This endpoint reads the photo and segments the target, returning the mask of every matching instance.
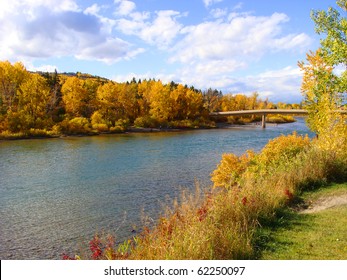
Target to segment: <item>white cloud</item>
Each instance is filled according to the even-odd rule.
[[[224,0],[203,0],[203,2],[206,8],[207,7],[208,7],[216,3],[222,2]]]
[[[273,48],[279,50],[293,50],[302,52],[307,50],[309,45],[311,41],[310,37],[306,34],[305,33],[301,33],[299,34],[291,34],[281,38],[275,39],[273,42]]]
[[[95,4],[93,4],[93,5],[85,9],[84,12],[85,14],[89,14],[93,15],[98,16],[99,11],[100,13],[101,7],[99,5]]]
[[[219,18],[224,17],[227,13],[227,11],[228,13],[227,8],[223,9],[218,8],[216,9],[212,9],[210,12],[211,16],[214,18]]]
[[[145,12],[141,13],[137,12],[129,14],[130,19],[124,18],[117,20],[117,29],[123,33],[129,35],[134,35],[140,38],[148,44],[153,45],[161,49],[168,47],[173,41],[179,33],[183,26],[183,25],[178,22],[177,18],[184,16],[180,13],[176,11],[170,10],[156,11],[154,18],[148,13]]]
[[[287,69],[281,70],[286,75],[273,80],[271,77],[257,76],[240,79],[234,78],[236,71],[245,70],[258,63],[268,54],[275,52],[298,52],[307,48],[311,41],[309,37],[305,34],[283,34],[282,29],[282,25],[290,20],[285,14],[276,13],[267,17],[259,17],[248,14],[239,14],[233,13],[233,16],[226,20],[219,19],[185,27],[181,29],[182,40],[177,43],[171,50],[172,54],[169,61],[183,64],[181,71],[184,83],[191,84],[201,88],[216,87],[227,90],[243,89],[252,92],[258,89],[261,93],[275,96],[274,88],[279,89],[282,85],[282,89],[286,90],[292,94],[299,92],[297,76]],[[272,84],[279,87],[272,87]]]
[[[142,29],[140,33],[140,37],[147,42],[151,44],[154,44],[160,47],[164,47],[169,45],[173,40],[176,36],[182,27],[182,25],[177,22],[176,17],[180,15],[180,13],[175,11],[170,10],[161,11],[157,12],[157,16],[151,24]]]
[[[116,39],[111,38],[106,40],[106,41],[95,46],[88,46],[82,49],[78,55],[76,55],[76,58],[86,60],[96,60],[101,61],[108,64],[112,64],[122,59],[128,60],[145,51],[141,48],[131,50],[130,44],[120,39],[116,38]]]
[[[102,7],[95,4],[84,10],[80,9],[74,0],[18,0],[8,1],[0,0],[3,6],[0,15],[0,44],[2,48],[0,55],[0,59],[17,60],[26,61],[30,59],[69,56],[73,56],[77,58],[103,61],[110,64],[118,61],[122,59],[129,59],[142,52],[142,48],[136,47],[113,35],[114,20],[104,17],[98,15]]]
[[[279,32],[279,24],[287,20],[287,17],[283,14],[275,14],[270,17],[264,17],[246,16],[234,17],[230,22],[222,21],[218,21],[204,22],[200,24],[183,28],[181,32],[185,36],[183,40],[176,45],[174,49],[177,54],[171,59],[174,61],[180,61],[184,63],[193,59],[221,59],[232,56],[238,57],[252,54],[255,58],[261,56],[265,50],[272,47],[272,43]]]
[[[257,91],[262,98],[269,98],[270,101],[276,102],[280,101],[289,102],[299,102],[302,98],[301,92],[300,90],[302,78],[302,74],[299,68],[291,66],[286,67],[278,70],[273,70],[264,72],[259,74],[236,79],[235,79],[233,83],[229,85],[229,90],[234,93],[237,92],[241,92],[247,94]]]
[[[26,69],[30,71],[34,71],[49,72],[54,72],[56,69],[59,73],[59,70],[57,66],[53,65],[45,65],[35,66],[30,62],[22,62],[26,65]]]
[[[125,16],[129,15],[131,12],[135,10],[136,6],[137,5],[133,2],[128,0],[114,0],[115,4],[119,4],[119,5],[115,13],[117,14],[115,15]]]
[[[233,8],[234,11],[242,9],[243,5],[243,2],[240,2],[236,4]]]

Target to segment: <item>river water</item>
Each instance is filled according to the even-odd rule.
[[[61,259],[62,253],[76,254],[83,242],[90,240],[96,232],[104,231],[113,233],[119,241],[129,237],[141,222],[141,211],[155,220],[165,199],[177,197],[183,187],[193,189],[196,180],[203,185],[210,185],[210,173],[215,169],[223,153],[231,153],[242,154],[248,149],[259,151],[268,141],[282,134],[291,134],[294,130],[301,134],[310,134],[302,118],[298,118],[297,123],[266,127],[265,131],[258,126],[249,126],[233,128],[176,132],[140,133],[86,137],[71,137],[59,139],[4,141],[0,142],[0,259]]]

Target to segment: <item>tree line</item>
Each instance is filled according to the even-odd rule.
[[[214,121],[209,116],[209,112],[272,108],[297,108],[301,105],[290,105],[282,103],[274,104],[266,100],[262,100],[256,92],[249,96],[238,94],[229,94],[223,95],[221,91],[210,89],[203,91],[173,82],[166,84],[159,80],[138,80],[134,78],[131,82],[120,83],[92,75],[79,73],[57,73],[29,72],[20,61],[13,64],[3,60],[0,64],[0,133],[4,135],[21,134],[29,135],[40,134],[50,134],[54,135],[69,134],[81,134],[124,131],[130,126],[154,128],[165,127],[191,128],[196,127],[214,127]]]

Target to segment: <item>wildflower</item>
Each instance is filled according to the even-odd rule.
[[[243,205],[246,205],[247,203],[247,197],[243,197],[241,201]]]
[[[288,200],[292,200],[294,196],[292,192],[287,189],[285,189],[285,192],[284,190],[286,197],[287,195]]]
[[[206,205],[198,209],[197,214],[198,214],[198,218],[200,222],[204,220],[206,218],[208,210]]]
[[[62,259],[65,260],[75,260],[78,258],[74,257],[71,257],[68,255],[64,253],[62,255]]]
[[[89,242],[90,248],[90,249],[92,252],[92,258],[95,260],[100,259],[101,255],[102,255],[101,242],[98,236],[99,235],[95,235],[93,239]]]

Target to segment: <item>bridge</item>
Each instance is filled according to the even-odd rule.
[[[293,115],[307,115],[309,111],[302,109],[261,109],[259,110],[248,110],[234,111],[218,112],[214,112],[210,113],[210,116],[218,117],[219,116],[234,116],[253,115],[261,115],[262,117],[262,128],[266,128],[266,116],[269,114]],[[338,110],[337,112],[344,114],[346,114],[347,112],[346,110]]]

